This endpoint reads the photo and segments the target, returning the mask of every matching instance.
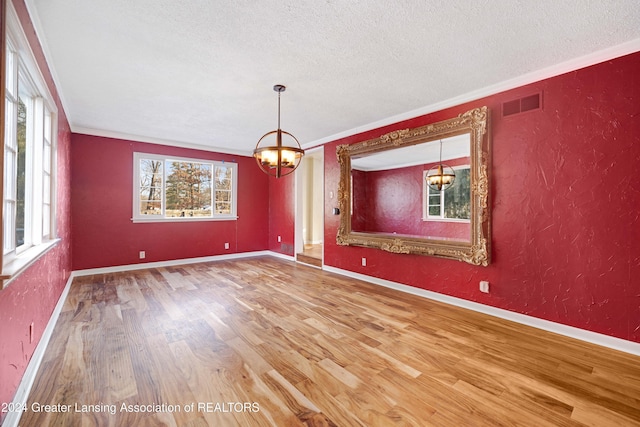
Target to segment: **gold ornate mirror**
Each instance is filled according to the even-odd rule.
[[[337,244],[371,247],[395,253],[412,253],[460,260],[476,265],[488,265],[490,261],[490,211],[488,205],[489,181],[489,151],[488,112],[486,107],[472,109],[454,118],[412,129],[394,131],[377,138],[349,145],[337,146],[340,175],[338,194],[341,218],[337,236]],[[453,186],[440,192],[427,185],[426,176],[428,169],[445,164],[455,172]]]

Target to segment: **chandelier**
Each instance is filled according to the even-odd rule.
[[[452,168],[442,163],[442,140],[440,140],[440,157],[439,164],[429,169],[425,178],[430,188],[437,191],[443,191],[451,187],[455,180],[455,173]]]
[[[299,142],[291,133],[284,131],[280,129],[280,95],[287,88],[283,85],[274,85],[273,90],[278,93],[278,126],[277,130],[271,131],[262,136],[259,140],[253,153],[254,158],[259,166],[266,174],[279,178],[291,174],[298,166],[304,154]],[[275,145],[267,145],[265,139],[275,134]],[[289,140],[288,144],[283,143],[283,137]]]

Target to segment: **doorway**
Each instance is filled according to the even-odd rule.
[[[319,148],[307,151],[301,162],[300,170],[296,175],[296,261],[322,268],[323,263],[324,215],[324,199],[323,195],[324,183],[324,147]]]

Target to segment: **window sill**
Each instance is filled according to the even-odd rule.
[[[164,218],[133,218],[130,220],[134,223],[164,223],[187,222],[217,221],[234,221],[238,219],[238,216],[230,215],[231,216],[207,217],[204,218],[200,217],[186,217]]]
[[[439,218],[431,217],[429,218],[423,218],[421,219],[425,222],[439,222],[460,223],[465,223],[469,224],[471,220],[467,219],[461,219],[443,218]]]
[[[62,239],[56,238],[32,247],[14,257],[3,265],[2,272],[0,276],[0,289],[6,288],[12,280],[18,276],[45,254],[59,243]]]

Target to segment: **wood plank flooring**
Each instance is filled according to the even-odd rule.
[[[297,261],[300,262],[318,267],[322,267],[322,244],[304,244],[303,252],[297,253],[296,258]]]
[[[21,426],[523,426],[640,426],[640,358],[326,272],[271,256],[75,278],[21,419]]]

